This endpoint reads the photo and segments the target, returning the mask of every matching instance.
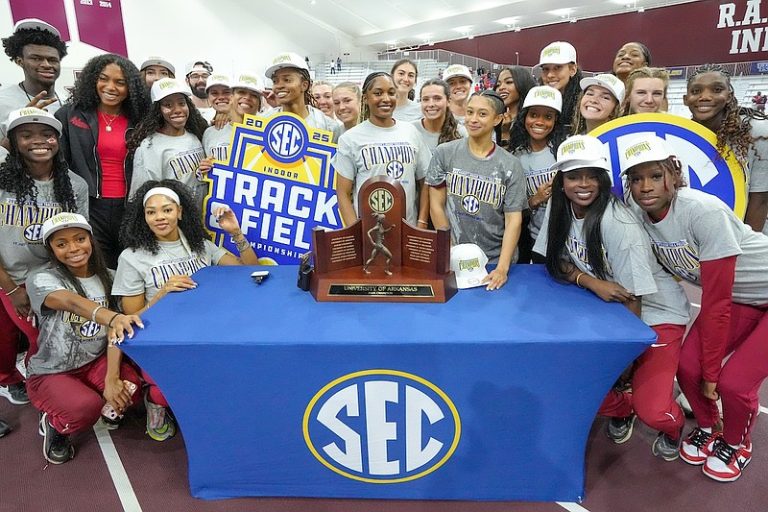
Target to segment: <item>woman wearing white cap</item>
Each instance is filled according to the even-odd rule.
[[[208,104],[213,108],[217,115],[228,115],[232,93],[230,82],[231,80],[229,76],[217,73],[208,77],[206,84],[206,91]]]
[[[548,85],[559,90],[563,98],[562,114],[560,120],[562,124],[566,125],[569,131],[574,114],[578,107],[578,98],[581,91],[580,82],[582,75],[577,63],[577,56],[575,48],[569,42],[557,41],[548,45],[541,51],[539,62],[534,68],[540,70],[540,81],[542,85]]]
[[[652,447],[652,453],[668,461],[678,458],[685,416],[673,398],[673,381],[678,362],[683,337],[689,318],[689,305],[683,289],[659,264],[651,249],[651,245],[639,221],[618,199],[611,191],[611,168],[603,144],[596,138],[579,134],[568,139],[559,146],[552,188],[553,192],[542,229],[534,247],[535,251],[546,256],[546,268],[554,278],[589,290],[605,301],[622,303],[656,332],[657,340],[636,360],[632,383],[632,393],[611,390],[598,411],[599,415],[610,416],[607,434],[617,445],[626,442],[632,434],[635,415],[659,433]]]
[[[667,111],[667,93],[669,82],[669,73],[664,69],[643,67],[631,71],[626,80],[626,90],[624,100],[621,107],[622,115],[641,113],[654,113]]]
[[[242,124],[245,114],[256,115],[261,111],[264,90],[261,81],[255,73],[244,72],[237,75],[235,81],[232,85],[232,92],[227,113],[229,121],[221,127],[213,126],[206,129],[203,136],[202,142],[206,158],[201,163],[201,167],[211,168],[213,161],[228,162],[230,143],[232,138],[233,124]]]
[[[389,176],[399,181],[405,190],[406,200],[406,220],[413,224],[427,225],[428,200],[422,188],[431,154],[413,124],[396,121],[393,117],[396,101],[396,87],[391,76],[385,72],[374,72],[366,77],[362,90],[361,123],[343,134],[339,141],[338,149],[333,161],[337,174],[337,193],[340,214],[347,227],[358,219],[358,192],[367,179],[376,176]]]
[[[0,211],[5,212],[4,219],[0,224],[0,303],[0,394],[15,404],[28,403],[22,376],[16,368],[19,334],[24,333],[30,344],[30,354],[34,352],[37,332],[33,324],[29,298],[24,283],[30,271],[46,265],[49,259],[44,247],[40,231],[41,226],[47,219],[60,212],[67,211],[88,215],[88,187],[84,180],[69,170],[59,151],[61,124],[51,113],[32,107],[12,111],[7,120],[10,154],[0,166]]]
[[[599,126],[620,116],[620,107],[624,98],[624,83],[615,76],[610,74],[598,74],[598,75],[581,79],[580,84],[582,92],[578,102],[579,108],[575,114],[572,124],[572,134],[587,134]]]
[[[127,247],[120,256],[112,293],[122,298],[123,311],[139,315],[167,294],[192,289],[196,286],[190,275],[201,268],[213,265],[255,265],[259,263],[253,248],[243,234],[234,213],[227,207],[216,208],[214,214],[220,227],[231,236],[240,254],[239,258],[211,242],[202,223],[199,203],[191,197],[187,188],[174,180],[147,181],[139,188],[126,209],[125,221],[121,230],[121,239]],[[146,399],[147,411],[147,432],[153,440],[162,441],[175,435],[175,426],[171,418],[164,413],[168,403],[149,377],[143,374],[149,385]]]
[[[139,69],[140,73],[146,84],[148,92],[154,83],[154,82],[162,78],[175,78],[175,67],[167,60],[161,57],[150,57],[142,63]]]
[[[466,126],[469,137],[438,145],[431,161],[427,178],[432,219],[435,228],[450,228],[453,244],[472,243],[478,245],[496,267],[483,281],[489,291],[497,289],[506,284],[509,267],[515,260],[525,204],[524,174],[517,158],[497,146],[492,139],[494,129],[502,120],[505,104],[495,91],[487,90],[471,97],[466,110]]]
[[[555,162],[558,147],[566,137],[565,128],[558,120],[562,106],[562,98],[558,90],[549,86],[537,86],[530,89],[514,123],[510,135],[509,149],[519,158],[525,174],[527,205],[519,245],[520,253],[518,261],[522,263],[544,263],[543,258],[531,251],[542,225],[545,211],[551,193],[552,179],[555,173],[549,169]]]
[[[322,113],[315,105],[315,101],[311,93],[312,82],[306,62],[299,55],[289,52],[276,56],[266,71],[266,77],[273,81],[273,90],[278,106],[265,112],[264,116],[268,117],[280,112],[290,112],[302,118],[308,126],[333,132],[333,142],[337,141],[342,129],[340,124]]]
[[[640,135],[626,139],[620,148],[622,173],[626,173],[631,198],[641,211],[641,218],[659,262],[673,275],[701,287],[701,310],[685,339],[680,358],[678,381],[694,412],[697,426],[683,441],[679,456],[688,464],[702,465],[705,476],[724,482],[736,480],[752,458],[751,432],[759,412],[759,390],[768,373],[768,237],[754,231],[735,216],[731,209],[715,196],[684,186],[681,163],[671,154],[663,140],[653,135]],[[717,432],[720,419],[717,400],[722,402],[722,432]]]
[[[419,120],[422,116],[422,112],[418,102],[414,101],[415,94],[414,90],[418,77],[418,71],[416,63],[410,59],[404,58],[395,62],[391,69],[390,75],[394,78],[397,89],[397,104],[393,116],[395,120],[406,122],[411,122]]]
[[[466,128],[458,123],[448,107],[450,94],[450,89],[447,83],[440,79],[430,79],[423,84],[420,91],[420,102],[423,118],[412,122],[433,154],[439,144],[447,142],[468,136]]]
[[[467,66],[459,64],[452,64],[443,71],[443,80],[449,85],[451,94],[450,97],[449,107],[454,116],[459,124],[464,124],[464,120],[466,113],[466,109],[472,89],[472,74]]]
[[[120,361],[120,351],[114,345],[133,335],[136,327],[144,328],[139,316],[120,314],[117,299],[111,295],[112,277],[93,238],[91,226],[81,214],[59,213],[42,224],[42,239],[49,254],[51,265],[31,273],[26,282],[32,308],[39,321],[38,351],[29,358],[27,368],[29,397],[34,406],[41,411],[40,430],[44,434],[43,447],[44,458],[55,465],[65,463],[75,455],[70,439],[71,435],[91,428],[98,419],[106,403],[120,415],[132,402],[132,393],[140,384],[140,379],[131,365]]]
[[[134,151],[134,171],[129,193],[130,198],[147,180],[176,179],[190,188],[201,203],[207,190],[207,183],[202,181],[202,173],[209,170],[211,166],[201,166],[204,154],[201,140],[208,125],[190,100],[191,93],[181,82],[170,78],[164,78],[155,82],[152,87],[153,107],[129,139],[129,149]]]

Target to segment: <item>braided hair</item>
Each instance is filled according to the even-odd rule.
[[[10,151],[4,162],[0,166],[0,189],[15,194],[17,204],[22,204],[26,202],[37,203],[37,189],[34,181],[28,172],[26,162],[20,154],[15,136],[16,128],[8,134],[10,145]],[[53,189],[56,202],[60,204],[64,211],[77,212],[77,206],[75,196],[69,176],[69,169],[60,151],[54,155],[52,166]],[[58,133],[55,139],[59,140]]]
[[[391,82],[394,87],[394,78],[387,72],[380,71],[371,73],[364,80],[361,92],[362,92],[360,111],[360,118],[361,122],[368,120],[370,117],[370,111],[365,96],[371,87],[376,78],[383,77],[387,77]]]
[[[721,74],[725,79],[729,89],[730,95],[723,110],[723,119],[717,131],[717,151],[724,159],[731,151],[742,163],[747,160],[749,151],[755,139],[751,136],[751,119],[767,120],[766,114],[753,109],[739,106],[735,96],[729,73],[722,66],[715,64],[706,64],[697,68],[688,78],[687,87],[689,91],[692,83],[699,75],[712,72]]]
[[[443,121],[438,140],[438,145],[447,142],[461,138],[461,136],[458,131],[458,123],[450,110],[446,105]],[[446,82],[440,79],[430,79],[423,84],[420,90],[420,96],[426,86],[434,86],[441,87],[446,100],[450,97],[450,87]]]
[[[557,122],[564,125],[566,133],[570,132],[573,129],[571,124],[575,114],[579,109],[579,99],[581,92],[580,82],[583,76],[581,69],[577,67],[576,74],[570,78],[568,83],[562,92],[562,110]]]

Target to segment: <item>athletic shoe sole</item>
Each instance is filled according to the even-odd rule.
[[[631,437],[633,433],[634,422],[636,421],[637,417],[636,415],[633,415],[631,420],[629,426],[627,433],[623,437],[619,438],[614,438],[609,435],[607,436],[616,444],[623,444],[627,442]]]
[[[53,460],[48,456],[46,448],[47,442],[47,436],[43,433],[43,440],[42,449],[43,455],[45,460],[52,464],[58,465],[63,464],[74,458],[75,451],[73,446],[70,443],[69,457],[65,460]],[[47,422],[47,414],[44,412],[40,419],[39,429],[45,431],[45,427],[43,422]]]
[[[726,483],[735,481],[739,479],[744,469],[748,466],[751,461],[751,458],[746,460],[746,462],[739,473],[735,475],[722,475],[718,473],[714,472],[708,472],[706,466],[702,467],[702,472],[707,476],[712,479],[716,481]]]
[[[0,386],[0,396],[5,397],[11,404],[18,405],[25,405],[30,403],[29,398],[25,401],[21,401],[12,396],[7,386]]]

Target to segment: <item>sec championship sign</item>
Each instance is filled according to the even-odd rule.
[[[215,234],[215,242],[233,251],[234,245],[217,224],[212,212],[217,206],[227,205],[235,212],[245,236],[254,248],[261,264],[290,264],[299,262],[299,257],[310,250],[311,232],[316,227],[335,229],[342,227],[335,190],[335,173],[330,163],[337,147],[331,141],[331,132],[308,127],[300,117],[290,113],[281,113],[268,119],[262,117],[246,115],[242,125],[235,125],[228,162],[217,162],[209,173],[210,191],[205,201],[204,212],[206,228]]]
[[[684,175],[689,186],[716,196],[726,203],[742,219],[746,210],[747,188],[746,176],[742,167],[731,151],[724,157],[718,153],[716,136],[712,131],[693,121],[672,114],[637,114],[616,119],[593,130],[590,134],[597,137],[607,146],[611,163],[614,192],[623,197],[625,188],[619,176],[624,156],[624,142],[628,136],[641,133],[652,133],[666,140],[669,149],[682,162]]]

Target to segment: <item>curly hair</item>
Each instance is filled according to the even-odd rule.
[[[417,65],[413,60],[406,58],[402,58],[394,63],[390,71],[390,75],[394,76],[396,69],[405,64],[411,65],[415,71],[415,79],[418,80],[418,69]],[[413,87],[408,93],[408,100],[415,100],[415,92]],[[414,84],[416,83],[414,80]]]
[[[113,282],[111,273],[108,269],[102,252],[92,233],[88,233],[92,249],[92,253],[89,259],[88,266],[88,270],[98,277],[107,296],[108,304],[108,308],[116,312],[120,306],[117,298],[111,294],[112,286]],[[82,297],[87,297],[83,287],[79,280],[72,273],[65,264],[57,259],[51,247],[52,239],[50,237],[45,246],[52,266],[75,292]]]
[[[547,233],[546,267],[551,276],[560,281],[567,281],[567,274],[562,266],[563,256],[568,256],[566,245],[573,220],[571,205],[563,190],[564,178],[564,172],[558,172],[554,177],[552,185],[553,194],[550,200],[550,214]],[[617,207],[623,207],[611,190],[611,181],[607,172],[601,169],[591,169],[597,177],[599,186],[598,195],[588,208],[584,219],[583,230],[586,239],[587,253],[587,260],[592,268],[593,273],[600,279],[605,280],[607,269],[602,242],[601,221],[606,210],[612,203]]]
[[[715,64],[705,64],[695,69],[687,81],[687,94],[689,94],[693,81],[701,74],[713,72],[721,74],[726,81],[730,94],[723,110],[723,119],[717,131],[717,151],[723,159],[731,152],[742,162],[747,162],[749,151],[755,139],[751,136],[751,119],[767,120],[766,114],[750,108],[740,107],[734,93],[729,74],[722,66]]]
[[[34,181],[28,172],[26,163],[19,151],[15,135],[15,128],[8,135],[10,146],[10,151],[4,162],[0,166],[0,189],[15,194],[16,202],[20,204],[27,202],[37,203],[37,189]],[[56,202],[60,204],[64,211],[77,212],[77,206],[73,189],[69,176],[69,169],[60,151],[54,157],[52,165],[52,173],[54,197]],[[60,138],[56,134],[57,142]]]
[[[440,133],[438,139],[438,145],[447,142],[461,138],[461,136],[458,131],[458,123],[454,116],[448,107],[446,102],[446,107]],[[423,84],[420,90],[420,96],[426,86],[436,86],[441,87],[446,100],[450,97],[450,88],[448,84],[441,79],[430,79]]]
[[[510,132],[510,140],[508,148],[511,152],[525,151],[532,152],[531,138],[525,127],[525,119],[529,110],[530,106],[519,111],[512,125]],[[562,124],[560,121],[561,114],[558,114],[553,129],[550,133],[547,140],[550,150],[555,157],[557,154],[557,149],[560,145],[568,136],[567,125]]]
[[[132,122],[139,122],[149,109],[150,105],[148,92],[144,81],[135,65],[127,59],[115,54],[105,54],[94,57],[87,62],[76,82],[73,94],[69,101],[77,108],[84,111],[95,111],[101,102],[97,92],[97,84],[100,74],[107,65],[114,64],[120,67],[125,77],[128,89],[128,96],[122,104],[122,113]]]
[[[579,106],[574,113],[573,119],[571,125],[571,135],[586,134],[587,132],[587,123],[581,112],[581,103],[586,93],[586,89],[578,96],[577,105]],[[604,122],[610,121],[619,117],[621,113],[621,104],[615,96],[611,93],[612,97],[616,103],[615,107]]]
[[[156,132],[165,125],[165,121],[161,112],[161,101],[155,101],[150,110],[139,123],[136,129],[131,132],[127,142],[127,146],[129,153],[133,153],[140,145],[143,140]],[[183,95],[188,108],[189,114],[185,126],[186,131],[195,135],[198,139],[202,141],[203,134],[208,127],[208,124],[194,105],[188,96]]]
[[[143,199],[145,194],[154,187],[165,187],[174,191],[179,197],[183,214],[178,223],[179,230],[184,234],[192,250],[198,254],[202,254],[204,250],[204,241],[210,239],[202,224],[200,209],[189,188],[177,180],[165,179],[160,181],[150,180],[143,184],[133,195],[127,205],[121,226],[119,236],[121,243],[127,248],[136,250],[143,249],[154,255],[158,254],[160,247],[156,237],[149,227],[145,219]]]
[[[10,36],[1,40],[6,54],[12,62],[23,56],[23,47],[31,44],[52,47],[56,49],[61,60],[67,55],[67,49],[65,43],[58,37],[54,34],[46,30],[36,28],[34,29],[23,29],[15,32]]]
[[[389,79],[394,87],[395,85],[393,77],[387,72],[380,71],[371,73],[365,78],[361,91],[360,120],[362,122],[368,120],[370,117],[370,111],[365,96],[373,84],[376,78],[385,77]]]

